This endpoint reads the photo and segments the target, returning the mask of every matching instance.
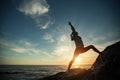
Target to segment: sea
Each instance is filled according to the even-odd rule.
[[[59,72],[63,72],[66,71],[67,67],[67,65],[0,65],[0,80],[39,80],[41,78],[48,76],[53,75]],[[71,68],[80,68],[89,69],[91,65],[76,65]]]

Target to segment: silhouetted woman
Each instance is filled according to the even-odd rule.
[[[80,36],[78,36],[78,31],[77,33],[71,23],[70,21],[69,24],[71,26],[72,32],[70,36],[71,36],[71,40],[75,42],[76,48],[74,52],[73,58],[72,59],[69,64],[68,69],[69,71],[73,63],[80,53],[83,53],[89,50],[90,49],[92,49],[96,52],[100,54],[102,53],[93,46],[94,45],[90,45],[86,47],[85,48],[83,42]]]

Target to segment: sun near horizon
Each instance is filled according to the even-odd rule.
[[[72,24],[75,28],[79,35],[82,39],[85,47],[89,45],[94,45],[97,49],[101,51],[105,49],[108,45],[112,44],[120,40],[120,36],[119,15],[119,9],[115,4],[114,0],[108,0],[110,1],[102,0],[104,1],[98,0],[68,0],[56,0],[58,1],[52,0],[0,0],[1,7],[0,22],[0,65],[68,65],[74,53],[75,47],[75,45],[73,41],[71,41],[70,35],[72,31],[67,21],[71,21]],[[92,65],[96,59],[98,55],[98,53],[96,53],[92,50],[87,51],[87,52],[80,54],[73,65],[91,64]]]

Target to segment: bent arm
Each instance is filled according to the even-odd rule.
[[[75,40],[74,39],[73,33],[71,33],[70,38],[71,36],[71,41]]]

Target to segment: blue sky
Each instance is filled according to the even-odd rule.
[[[116,42],[120,40],[120,15],[119,4],[118,0],[1,0],[0,3],[1,10],[0,17],[0,64],[38,64],[36,65],[43,64],[68,64],[68,63],[72,57],[74,50],[75,47],[74,42],[70,42],[70,35],[71,31],[67,21],[71,21],[74,26],[79,33],[79,34],[82,38],[85,45],[85,46],[93,44],[97,48],[102,51],[105,47]],[[98,55],[98,54],[91,50],[79,56],[81,59],[81,63],[92,63]]]

